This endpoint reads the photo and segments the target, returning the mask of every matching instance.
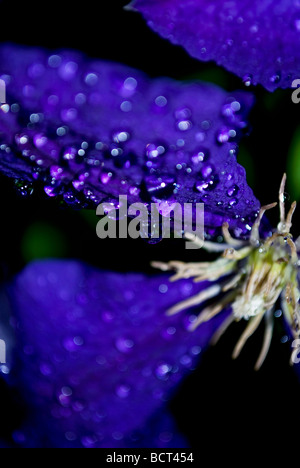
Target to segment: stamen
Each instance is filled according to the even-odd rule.
[[[220,300],[218,304],[214,304],[211,306],[206,307],[199,315],[195,321],[190,325],[189,330],[190,331],[195,331],[198,326],[204,322],[211,320],[212,318],[218,314],[231,302],[235,295],[234,291],[231,292],[226,295],[221,299]]]
[[[287,238],[287,242],[289,246],[291,251],[291,255],[292,261],[294,264],[297,264],[298,260],[298,256],[297,251],[295,244],[292,240],[293,239]]]
[[[219,294],[221,290],[221,286],[219,284],[215,284],[209,288],[202,291],[196,295],[189,298],[178,303],[174,306],[171,308],[167,310],[167,315],[174,315],[183,310],[187,308],[192,307],[196,305],[198,305],[213,297],[214,297]]]
[[[266,241],[264,243],[264,247],[266,248],[272,245],[277,238],[279,237],[283,237],[283,234],[281,233],[275,232],[273,235],[266,239]]]
[[[185,232],[184,235],[185,238],[190,241],[197,245],[201,248],[203,245],[203,240],[199,238],[199,237],[194,234],[189,232]]]
[[[253,296],[256,289],[262,278],[266,277],[271,268],[270,265],[265,263],[266,264],[263,264],[259,270],[255,269],[252,272],[248,281],[247,287],[245,293],[246,297],[246,301],[250,301],[252,296]]]
[[[224,222],[222,226],[222,233],[226,243],[232,246],[240,247],[246,244],[245,243],[245,242],[241,240],[236,239],[232,237],[229,231],[229,224],[226,222]]]
[[[242,250],[238,251],[231,247],[226,249],[225,249],[222,255],[224,258],[236,260],[241,260],[243,257],[244,259],[244,251]]]
[[[236,359],[239,355],[249,337],[255,332],[259,325],[265,312],[261,312],[261,313],[257,315],[250,319],[248,324],[235,347],[232,355],[233,359]]]
[[[296,208],[297,203],[294,201],[291,206],[287,216],[286,218],[285,225],[286,233],[289,233],[292,225],[292,217]]]
[[[285,199],[284,194],[286,179],[286,173],[284,173],[281,182],[279,192],[279,199],[280,217],[280,223],[283,224],[284,224],[285,218]]]
[[[170,281],[185,278],[193,278],[194,282],[205,281],[214,282],[211,286],[195,295],[180,302],[167,311],[169,316],[194,306],[201,306],[207,301],[218,296],[218,301],[205,306],[189,328],[191,332],[204,322],[209,321],[226,307],[231,305],[231,312],[217,329],[211,341],[215,344],[233,321],[245,320],[249,321],[234,349],[232,357],[237,358],[247,341],[260,325],[263,317],[265,318],[265,331],[261,350],[255,365],[255,370],[259,370],[267,356],[271,343],[274,322],[273,315],[274,307],[280,295],[283,313],[294,337],[300,339],[300,293],[298,279],[298,270],[300,263],[298,256],[300,249],[300,237],[294,242],[290,231],[292,224],[292,219],[296,206],[296,202],[292,203],[285,218],[285,200],[284,193],[287,174],[283,174],[279,191],[279,201],[280,221],[275,232],[266,239],[261,241],[259,233],[260,224],[266,210],[274,208],[277,204],[276,202],[261,207],[252,228],[249,242],[236,239],[230,235],[228,222],[222,224],[223,243],[216,243],[208,241],[204,242],[191,233],[186,233],[185,237],[209,251],[218,252],[224,252],[217,259],[211,262],[185,263],[181,261],[159,262],[153,262],[151,265],[164,271],[175,270],[175,274],[171,277]]]
[[[221,337],[226,331],[232,322],[235,321],[235,318],[233,314],[231,312],[226,319],[222,323],[216,331],[213,336],[210,343],[213,345],[214,345],[218,342]]]
[[[272,314],[273,314],[273,308],[267,311],[265,315],[266,324],[265,328],[265,332],[263,341],[263,345],[257,361],[254,368],[255,370],[259,370],[265,360],[269,350],[272,338],[274,322]]]
[[[258,214],[257,218],[252,227],[252,229],[250,237],[250,243],[253,245],[257,246],[258,243],[260,238],[259,233],[259,229],[261,221],[262,218],[265,212],[266,211],[273,208],[277,205],[277,202],[274,202],[274,203],[267,205],[261,207]]]
[[[222,289],[222,292],[226,292],[231,289],[235,287],[237,285],[241,278],[244,274],[243,272],[240,272],[232,278],[232,279],[225,283],[225,284]]]
[[[219,313],[224,308],[223,304],[216,304],[213,306],[208,307],[201,312],[197,318],[191,325],[188,330],[192,332],[194,331],[204,322],[208,321]]]

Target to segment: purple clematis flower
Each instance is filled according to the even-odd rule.
[[[236,162],[237,142],[246,127],[246,118],[253,101],[251,94],[241,92],[227,93],[215,86],[197,83],[183,85],[166,79],[150,80],[140,72],[108,62],[92,61],[75,52],[55,52],[5,45],[0,48],[2,68],[1,78],[6,83],[7,101],[1,106],[0,125],[0,170],[23,185],[34,184],[42,186],[47,196],[60,198],[73,207],[91,207],[104,200],[116,201],[119,194],[126,194],[130,202],[141,201],[146,204],[164,199],[181,202],[205,202],[206,234],[215,237],[224,222],[229,223],[236,236],[246,237],[260,206],[246,182],[245,170]],[[148,420],[156,422],[155,413],[163,407],[182,376],[196,365],[201,349],[205,347],[224,318],[224,314],[204,326],[199,334],[187,331],[197,317],[191,312],[171,318],[164,315],[167,309],[195,294],[204,294],[206,283],[196,284],[183,280],[177,285],[168,282],[168,275],[146,277],[141,275],[105,273],[77,262],[50,261],[31,264],[7,288],[17,346],[2,373],[8,373],[8,384],[21,390],[31,418],[14,434],[14,442],[22,446],[76,446],[117,447],[151,443],[160,446],[185,443],[160,434],[170,432],[170,419],[159,425],[160,433],[142,430]]]
[[[205,202],[205,223],[214,229],[226,221],[235,229],[238,236],[247,234],[259,205],[247,183],[245,171],[236,161],[237,143],[246,128],[246,119],[253,102],[252,94],[242,92],[228,93],[214,86],[200,83],[183,84],[166,79],[158,79],[151,81],[142,73],[124,66],[98,61],[89,61],[77,52],[48,53],[42,50],[8,46],[0,48],[1,75],[6,84],[8,103],[3,105],[0,117],[0,169],[6,175],[28,182],[41,181],[48,196],[59,196],[71,206],[95,206],[103,201],[116,202],[120,194],[128,195],[128,203],[166,200],[181,203]]]
[[[8,379],[9,383],[19,389],[30,413],[29,422],[14,433],[14,439],[20,446],[73,447],[114,447],[143,446],[148,443],[158,447],[184,443],[184,438],[176,440],[176,431],[168,419],[153,433],[151,442],[151,418],[166,405],[180,379],[196,366],[201,352],[206,346],[220,320],[207,324],[200,333],[190,333],[186,330],[195,318],[192,314],[167,317],[165,311],[169,306],[203,289],[206,284],[196,285],[188,281],[181,281],[179,285],[169,284],[168,275],[157,275],[149,277],[139,274],[121,274],[101,271],[75,261],[52,261],[33,262],[6,289],[11,306],[16,340],[18,344],[11,361],[1,368],[4,374],[13,363],[13,369]]]
[[[291,86],[293,80],[299,78],[299,53],[300,5],[298,1],[290,0],[278,0],[233,1],[227,2],[216,0],[209,2],[194,0],[183,2],[179,0],[134,0],[130,6],[143,14],[149,26],[162,36],[175,44],[181,45],[195,58],[205,61],[213,60],[218,64],[241,77],[246,85],[260,84],[270,91],[280,88],[287,88]]]

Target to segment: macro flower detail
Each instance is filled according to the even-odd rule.
[[[259,369],[266,358],[271,342],[275,307],[277,300],[281,297],[281,305],[285,319],[295,340],[300,337],[300,317],[299,302],[300,294],[298,280],[299,260],[297,250],[297,240],[295,243],[290,232],[293,214],[297,204],[293,202],[286,216],[285,214],[284,191],[286,177],[285,173],[280,186],[279,196],[280,220],[276,230],[268,237],[261,239],[259,235],[259,229],[262,217],[267,210],[276,207],[276,202],[262,207],[252,228],[249,241],[236,240],[230,236],[228,223],[223,223],[223,236],[226,244],[204,243],[204,247],[209,251],[217,251],[224,250],[222,256],[213,262],[199,263],[188,263],[173,261],[168,263],[154,262],[152,265],[163,270],[175,270],[176,274],[170,279],[174,281],[183,278],[194,278],[194,282],[203,281],[209,281],[214,284],[197,294],[175,305],[168,312],[170,316],[190,307],[202,305],[209,300],[218,296],[218,300],[206,306],[191,325],[189,329],[194,330],[201,324],[210,320],[217,315],[226,307],[231,306],[232,312],[222,324],[213,339],[215,343],[233,321],[246,320],[247,325],[234,350],[233,357],[237,357],[248,339],[256,330],[264,317],[266,322],[264,339],[261,352],[255,365],[255,369]]]
[[[14,443],[22,447],[128,447],[146,443],[145,436],[150,429],[147,421],[159,411],[163,412],[180,380],[190,371],[195,368],[211,336],[218,325],[218,320],[209,324],[200,333],[190,334],[187,330],[193,316],[188,314],[171,318],[165,316],[164,309],[174,303],[200,291],[206,284],[196,285],[184,280],[178,285],[168,283],[168,275],[163,274],[151,276],[135,273],[122,274],[111,272],[104,272],[77,261],[50,260],[31,263],[4,288],[9,303],[13,334],[19,345],[10,353],[6,366],[0,366],[1,375],[6,378],[10,386],[19,389],[21,399],[30,410],[23,426],[16,428],[13,438]],[[175,429],[166,441],[157,429],[155,444],[165,446],[177,435]]]
[[[256,440],[264,444],[266,432],[276,440],[279,428],[290,423],[289,435],[297,432],[293,395],[298,393],[299,366],[292,370],[285,359],[276,359],[293,347],[292,364],[300,361],[299,261],[300,241],[293,238],[290,226],[297,223],[296,202],[285,210],[285,174],[279,188],[279,222],[276,229],[269,228],[276,203],[261,206],[260,201],[286,170],[290,194],[299,176],[297,125],[297,107],[282,89],[290,87],[299,70],[300,0],[224,1],[133,0],[126,10],[109,1],[101,5],[101,18],[95,14],[92,1],[75,10],[73,3],[63,7],[53,1],[46,15],[36,18],[41,5],[17,5],[7,0],[0,3],[3,20],[0,50],[0,171],[4,246],[0,260],[0,393],[1,403],[0,447],[25,448],[192,448],[201,460],[227,438],[232,443],[228,420],[236,427],[235,442],[253,439],[253,425],[256,429]],[[162,234],[158,245],[149,245],[136,237],[144,237],[147,216],[158,204],[171,225],[170,213],[175,205],[183,210],[179,233],[207,251],[184,251],[184,240]],[[187,232],[184,213],[199,202],[204,208],[203,239]],[[125,213],[129,202],[147,213],[130,239],[125,239],[124,231],[138,224]],[[252,373],[253,340],[248,339],[254,332],[261,350],[254,368],[264,372]],[[117,234],[98,232],[110,220]],[[111,212],[96,225],[96,216],[106,214],[103,203],[111,204]],[[278,157],[291,151],[296,153],[292,166],[288,158]],[[151,233],[162,226],[151,218]],[[240,326],[242,335],[231,340],[230,332],[237,334]],[[233,73],[222,72],[211,60]],[[209,349],[224,334],[223,343]],[[257,425],[263,413],[265,424]],[[226,331],[234,321],[240,323]],[[290,143],[292,132],[297,137]]]
[[[104,200],[117,204],[119,195],[127,195],[129,203],[140,202],[147,204],[163,200],[182,203],[205,202],[205,224],[213,230],[227,220],[236,231],[237,236],[246,235],[260,204],[248,186],[244,168],[237,163],[238,141],[247,129],[247,117],[253,103],[253,95],[240,91],[228,93],[213,85],[197,82],[184,84],[165,78],[150,79],[140,72],[118,64],[90,59],[79,53],[67,51],[49,53],[41,49],[24,48],[13,45],[5,45],[0,47],[1,77],[6,83],[7,102],[1,106],[0,121],[0,172],[16,179],[19,190],[27,194],[31,183],[42,185],[48,197],[58,197],[73,207],[94,207]]]
[[[204,0],[191,0],[184,2],[177,0],[135,0],[128,6],[141,12],[152,29],[173,43],[184,47],[191,56],[203,61],[213,60],[218,64],[242,78],[246,86],[260,84],[270,91],[274,91],[277,87],[286,88],[291,87],[292,81],[299,77],[299,59],[300,6],[298,0],[255,0],[251,2],[235,0],[228,2],[221,0],[215,0],[208,2]]]

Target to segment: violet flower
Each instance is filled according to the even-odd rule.
[[[1,134],[1,171],[25,185],[34,183],[42,186],[49,197],[59,197],[73,207],[95,206],[102,200],[115,201],[120,193],[127,194],[130,202],[138,201],[149,202],[164,199],[186,202],[205,201],[207,236],[215,235],[226,220],[233,228],[236,236],[242,237],[247,235],[259,205],[246,181],[244,169],[236,161],[237,140],[246,128],[246,116],[252,103],[252,96],[247,93],[227,93],[215,86],[197,83],[183,85],[166,79],[150,80],[141,73],[116,64],[88,60],[80,54],[71,52],[48,53],[40,49],[29,49],[9,45],[1,47],[2,79],[6,81],[7,103],[3,104],[0,118]],[[179,287],[168,283],[168,275],[152,276],[105,273],[76,262],[45,261],[29,265],[8,288],[17,346],[7,366],[1,368],[5,374],[12,365],[8,383],[20,390],[30,412],[29,423],[14,433],[14,441],[22,446],[77,446],[116,447],[147,443],[141,429],[170,396],[170,392],[187,370],[195,366],[201,349],[205,347],[224,315],[207,324],[199,334],[186,331],[195,318],[195,314],[179,315],[171,318],[164,315],[168,308],[205,288],[205,283],[195,284],[181,280]],[[156,446],[170,444],[156,433]]]
[[[28,422],[14,433],[14,442],[25,447],[97,447],[172,446],[179,444],[185,448],[184,438],[177,436],[175,427],[165,415],[163,409],[180,379],[195,367],[201,353],[216,326],[216,322],[205,327],[200,334],[186,331],[194,316],[184,315],[170,318],[165,315],[165,310],[175,302],[203,289],[204,285],[194,285],[187,281],[181,282],[179,286],[169,284],[167,275],[147,276],[140,274],[121,274],[101,271],[76,261],[50,260],[30,264],[13,282],[7,289],[12,311],[17,347],[11,362],[1,368],[5,375],[8,365],[13,367],[8,377],[9,384],[16,387],[25,401],[30,416]],[[151,435],[152,419],[162,411],[162,422]]]
[[[171,202],[205,202],[206,226],[217,227],[228,221],[238,236],[249,233],[249,226],[259,205],[246,181],[245,170],[236,162],[237,141],[245,130],[247,115],[253,102],[252,95],[244,92],[228,93],[214,86],[201,83],[182,84],[166,79],[149,80],[142,73],[120,65],[96,61],[87,61],[81,54],[73,52],[47,53],[42,50],[20,48],[8,45],[1,48],[2,78],[5,82],[10,105],[3,104],[0,120],[2,138],[0,168],[5,175],[28,182],[41,181],[47,196],[59,196],[73,207],[95,207],[102,201],[117,202],[120,194],[127,195],[128,203],[167,200]]]
[[[213,0],[209,2],[193,0],[184,3],[179,0],[134,0],[131,4],[132,8],[141,12],[147,20],[148,25],[163,37],[175,44],[181,45],[195,58],[205,61],[213,60],[218,64],[242,78],[246,86],[260,84],[270,91],[280,88],[289,88],[293,80],[299,78],[299,52],[300,6],[298,1],[288,0],[272,1],[266,0],[249,2]]]

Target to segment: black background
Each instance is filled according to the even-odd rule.
[[[293,446],[297,433],[299,383],[293,368],[289,367],[290,343],[281,343],[285,332],[280,319],[276,319],[273,342],[267,360],[259,372],[254,372],[253,367],[259,352],[262,338],[262,329],[249,341],[238,360],[231,360],[232,350],[241,332],[240,325],[233,325],[216,346],[206,351],[198,368],[183,382],[170,406],[182,431],[188,438],[192,447],[207,451],[225,444],[233,447],[237,444],[247,444],[250,449],[258,444],[265,447],[267,435],[281,446]],[[222,81],[223,86],[230,90],[244,87],[240,79],[211,63],[201,63],[191,58],[182,48],[171,45],[150,30],[140,15],[123,9],[126,2],[42,2],[12,2],[8,0],[0,4],[1,19],[0,40],[54,49],[67,48],[79,49],[93,57],[117,61],[142,70],[152,76],[168,76],[178,79],[195,76]],[[28,199],[21,198],[14,189],[14,182],[1,177],[0,183],[2,225],[1,230],[2,247],[1,262],[3,279],[8,279],[26,264],[20,248],[25,229],[37,220],[51,222],[63,231],[68,240],[66,257],[83,259],[101,268],[122,271],[150,272],[149,262],[153,259],[172,259],[176,248],[176,258],[190,256],[179,242],[168,240],[155,245],[150,245],[141,240],[100,240],[91,235],[90,223],[82,223],[81,215],[36,192]],[[286,155],[291,138],[299,121],[300,108],[291,102],[289,90],[279,90],[271,95],[259,86],[253,90],[257,99],[251,118],[252,131],[242,144],[251,156],[254,174],[249,182],[262,204],[276,201],[279,183],[286,166]],[[5,410],[1,418],[0,435],[5,435],[18,424],[22,416],[5,386],[1,383],[2,401],[6,401]],[[296,236],[300,212],[295,217],[293,230]],[[277,221],[276,213],[270,218],[274,225]]]

